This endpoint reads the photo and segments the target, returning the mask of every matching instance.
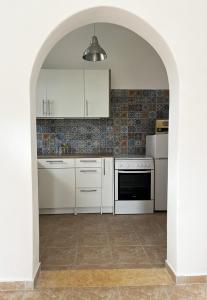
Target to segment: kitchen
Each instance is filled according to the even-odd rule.
[[[46,269],[96,267],[135,267],[164,264],[166,243],[166,213],[153,213],[154,209],[165,211],[167,203],[166,193],[167,185],[166,167],[167,141],[165,141],[165,155],[157,158],[163,158],[165,172],[161,179],[156,174],[156,164],[152,158],[155,154],[152,146],[148,148],[146,158],[146,136],[155,134],[155,130],[166,140],[167,122],[156,122],[156,120],[168,120],[169,98],[167,76],[161,61],[149,44],[136,35],[119,26],[108,24],[96,24],[97,35],[107,54],[107,62],[83,62],[79,50],[84,52],[84,46],[77,43],[84,36],[88,43],[93,25],[88,25],[70,34],[57,44],[48,56],[40,74],[37,91],[37,139],[39,190],[41,253],[42,267]],[[154,189],[154,179],[158,181],[165,196],[164,206],[156,208],[156,188]],[[147,69],[148,73],[135,76],[137,70],[132,68],[132,63],[139,59],[134,55],[140,52],[139,64],[143,63],[142,70]],[[66,58],[70,63],[65,63],[63,54],[68,44],[75,55],[71,61],[69,52]],[[116,51],[110,48],[112,43],[116,36]],[[124,190],[125,184],[132,184],[126,202],[124,198],[129,191],[129,185]],[[120,47],[126,38],[125,47],[121,53]],[[137,189],[137,176],[142,185]],[[161,82],[157,89],[157,77]],[[149,145],[154,143],[147,138]],[[121,75],[125,72],[125,79]]]

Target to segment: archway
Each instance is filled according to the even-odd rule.
[[[164,39],[160,36],[158,32],[138,16],[115,7],[98,7],[86,10],[85,10],[65,20],[54,29],[41,47],[34,63],[30,81],[32,116],[32,127],[31,125],[32,135],[33,163],[33,185],[34,189],[33,202],[34,219],[33,220],[33,238],[34,236],[33,244],[34,270],[39,263],[38,240],[38,209],[37,192],[36,188],[37,184],[36,154],[35,121],[35,92],[37,80],[41,66],[48,53],[59,40],[63,38],[63,36],[80,27],[92,23],[105,22],[123,26],[129,29],[139,35],[149,43],[157,52],[161,58],[166,68],[169,80],[170,98],[170,105],[169,120],[170,124],[169,145],[169,164],[168,203],[168,226],[167,257],[168,264],[174,269],[176,268],[176,232],[174,224],[176,223],[176,196],[177,184],[178,186],[176,175],[178,143],[178,137],[176,120],[179,114],[178,107],[178,77],[176,65],[173,55],[170,50]]]

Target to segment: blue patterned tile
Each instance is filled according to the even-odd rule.
[[[69,153],[90,153],[105,152],[110,153],[115,152],[118,154],[127,152],[131,154],[142,154],[145,150],[145,140],[146,134],[153,134],[155,131],[155,124],[156,118],[163,119],[168,119],[169,113],[169,90],[111,90],[110,109],[112,118],[104,119],[41,119],[37,119],[37,150],[38,154],[60,153],[60,152]]]

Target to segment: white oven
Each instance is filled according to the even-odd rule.
[[[154,163],[152,158],[148,157],[142,157],[138,158],[116,158],[115,161],[115,214],[132,214],[153,213],[154,209]]]

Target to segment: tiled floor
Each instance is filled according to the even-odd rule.
[[[77,288],[37,289],[33,291],[0,292],[0,300],[28,300],[32,299],[37,300],[101,300],[207,300],[207,289],[206,285],[196,284],[194,285],[166,286],[153,286],[125,287],[114,287],[108,288],[104,287],[86,288]]]
[[[142,267],[163,266],[165,261],[166,253],[166,213],[157,213],[148,215],[115,215],[105,214],[101,215],[97,214],[81,214],[77,216],[71,215],[45,215],[40,216],[40,255],[43,270],[49,270],[97,268],[138,268]]]
[[[164,265],[166,246],[166,214],[161,214],[148,215],[115,216],[109,215],[83,215],[41,216],[40,221],[42,270],[38,280],[36,289],[32,291],[0,291],[0,300],[51,300],[142,300],[207,300],[207,284],[175,285],[165,268],[159,268]],[[141,266],[148,267],[141,270]]]

